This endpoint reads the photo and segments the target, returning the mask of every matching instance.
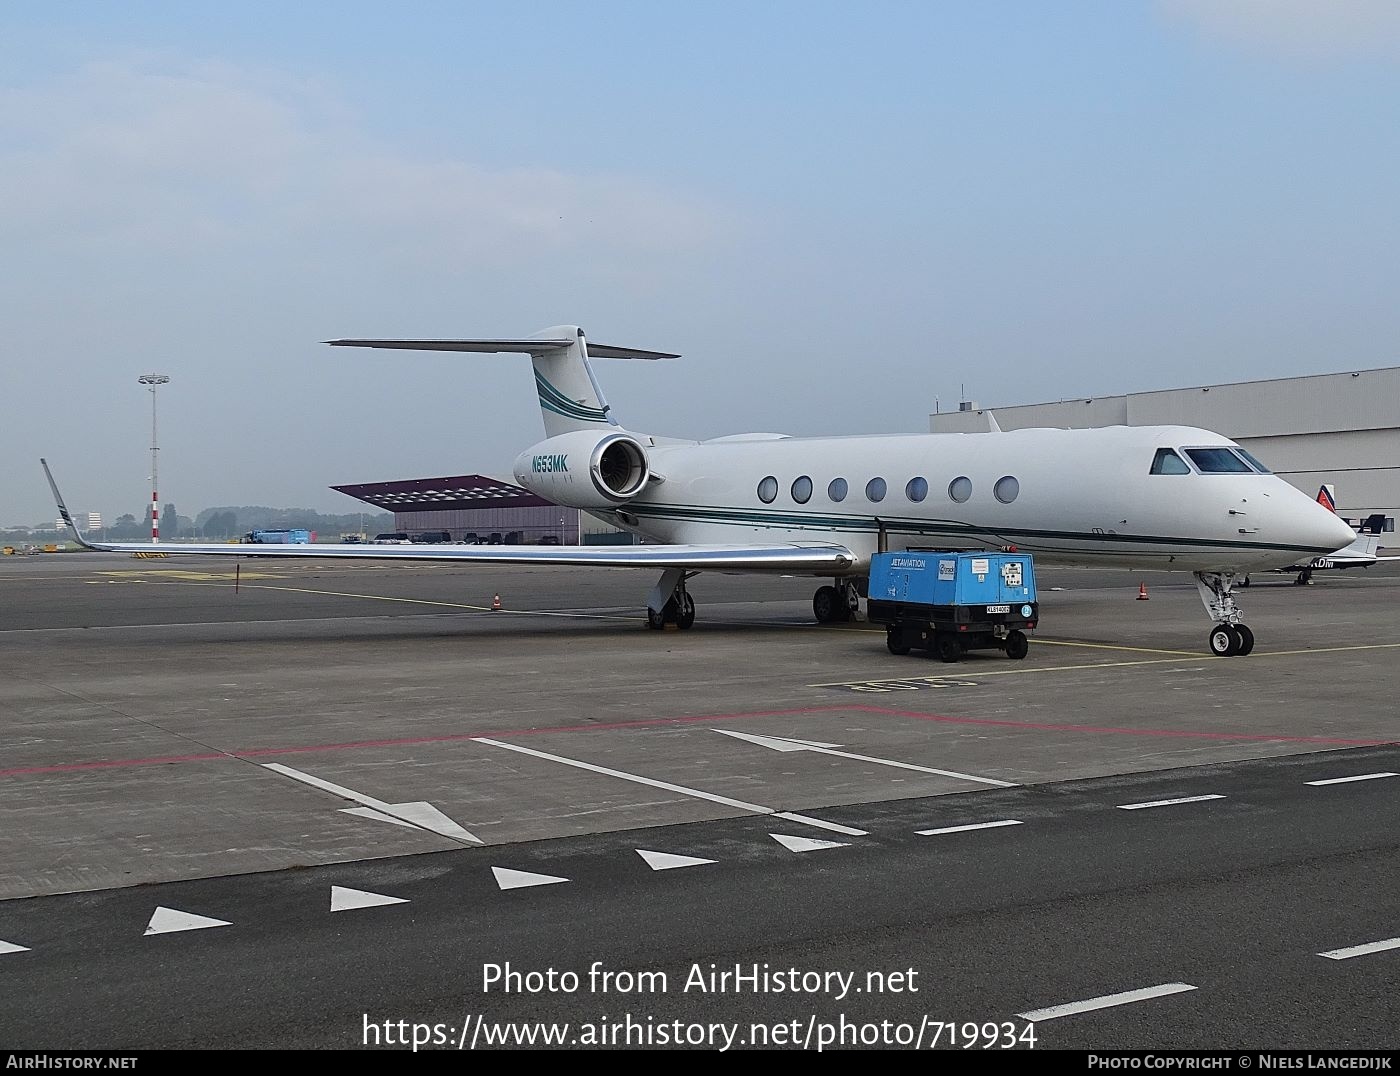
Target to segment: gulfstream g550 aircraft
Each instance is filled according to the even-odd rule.
[[[690,628],[696,616],[688,580],[703,571],[804,574],[832,579],[814,594],[814,614],[822,623],[847,619],[857,609],[873,553],[888,549],[995,550],[1013,546],[1051,564],[1163,569],[1193,573],[1212,621],[1209,646],[1218,655],[1246,654],[1255,642],[1232,595],[1235,578],[1331,553],[1355,537],[1347,524],[1280,479],[1231,440],[1191,427],[1114,427],[1082,430],[1036,429],[1009,432],[797,438],[773,434],[748,434],[698,441],[634,432],[612,418],[588,358],[663,359],[677,355],[587,344],[581,329],[556,327],[522,340],[333,340],[335,346],[531,355],[546,438],[517,457],[513,470],[519,484],[560,505],[577,508],[642,537],[647,544],[629,547],[258,545],[260,557],[394,559],[652,568],[662,571],[647,600],[649,626]],[[160,547],[171,555],[249,556],[248,546],[171,544]],[[89,543],[78,531],[54,486],[60,513],[83,545],[103,550],[149,551],[150,545]]]

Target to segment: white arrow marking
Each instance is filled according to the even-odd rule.
[[[418,827],[402,818],[368,807],[358,807],[340,809],[340,813],[377,820],[406,828],[417,829]]]
[[[714,860],[669,853],[636,849],[637,854],[655,871],[667,870],[715,863]]]
[[[1023,824],[1020,820],[1005,819],[980,823],[959,825],[926,830],[916,831],[917,834],[926,836],[954,834],[972,831],[1015,826]]]
[[[782,752],[791,752],[812,749],[836,749],[844,745],[814,741],[777,737],[747,733],[740,731],[715,729],[716,732],[763,746]]]
[[[947,770],[920,766],[903,762],[862,755],[835,749],[839,746],[772,736],[765,736],[721,729],[712,729],[721,734],[740,739],[781,752],[810,751],[858,761],[942,776],[999,787],[1016,787],[1014,783]]]
[[[410,902],[406,899],[338,886],[331,886],[330,909],[331,913],[349,910],[382,906]]]
[[[275,772],[365,806],[375,813],[369,814],[353,809],[345,809],[347,813],[408,825],[453,839],[478,843],[482,841],[425,801],[414,801],[398,804],[385,802],[284,765],[273,763],[261,765]]]
[[[29,948],[12,943],[0,941],[0,955],[19,952],[30,951]]]
[[[798,853],[849,846],[843,842],[835,842],[782,834],[771,833],[770,836],[791,851]]]
[[[772,808],[734,799],[720,795],[564,757],[518,745],[482,737],[475,737],[476,742],[594,772],[624,780],[716,803],[743,811],[765,815],[774,815],[789,820],[855,836],[866,835],[866,832],[798,814],[779,812]]]
[[[148,936],[166,933],[219,927],[232,925],[228,922],[192,913],[185,912],[161,906],[157,908],[153,914],[143,935]]]
[[[567,878],[528,872],[505,868],[492,867],[497,884],[501,890],[507,890],[568,882]]]

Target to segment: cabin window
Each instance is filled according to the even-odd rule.
[[[883,500],[887,491],[887,485],[885,480],[879,476],[871,479],[866,485],[865,492],[867,499],[872,502],[879,502]]]
[[[830,500],[838,503],[844,500],[848,493],[848,485],[847,480],[839,477],[832,480],[828,487],[828,495]]]
[[[965,503],[971,496],[973,487],[970,478],[962,476],[951,481],[948,488],[948,496],[956,503]]]
[[[1202,473],[1250,473],[1250,467],[1242,459],[1229,449],[1224,447],[1185,449],[1186,454]]]
[[[1016,499],[1019,493],[1019,480],[1013,476],[1004,476],[996,482],[993,491],[997,500],[1005,504],[1010,504]]]
[[[928,491],[928,484],[926,479],[922,477],[914,477],[906,484],[906,497],[912,502],[921,502],[926,498]]]
[[[1190,470],[1186,463],[1172,448],[1159,448],[1156,452],[1151,466],[1150,475],[1190,474]]]
[[[811,478],[807,476],[801,476],[792,483],[791,494],[794,501],[805,504],[810,500],[813,490],[813,484]]]
[[[1258,473],[1269,474],[1274,473],[1252,454],[1240,446],[1234,450],[1249,462]]]
[[[778,490],[778,483],[776,477],[772,476],[767,476],[761,480],[757,488],[757,493],[760,500],[766,504],[771,504],[776,498]]]

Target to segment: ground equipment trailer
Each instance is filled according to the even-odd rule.
[[[1023,659],[1028,651],[1027,631],[1035,628],[1039,618],[1032,558],[1021,553],[961,553],[926,551],[875,554],[872,559],[868,593],[868,619],[886,625],[888,651],[901,656],[916,647],[935,652],[945,662],[957,662],[966,651],[977,649],[1001,649],[1012,659]]]

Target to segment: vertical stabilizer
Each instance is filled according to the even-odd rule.
[[[567,346],[531,352],[537,392],[546,433],[549,437],[585,429],[606,429],[619,424],[609,416],[609,409],[589,363],[586,340],[582,330],[574,326],[562,326],[546,330],[533,337],[550,342],[568,341]]]

